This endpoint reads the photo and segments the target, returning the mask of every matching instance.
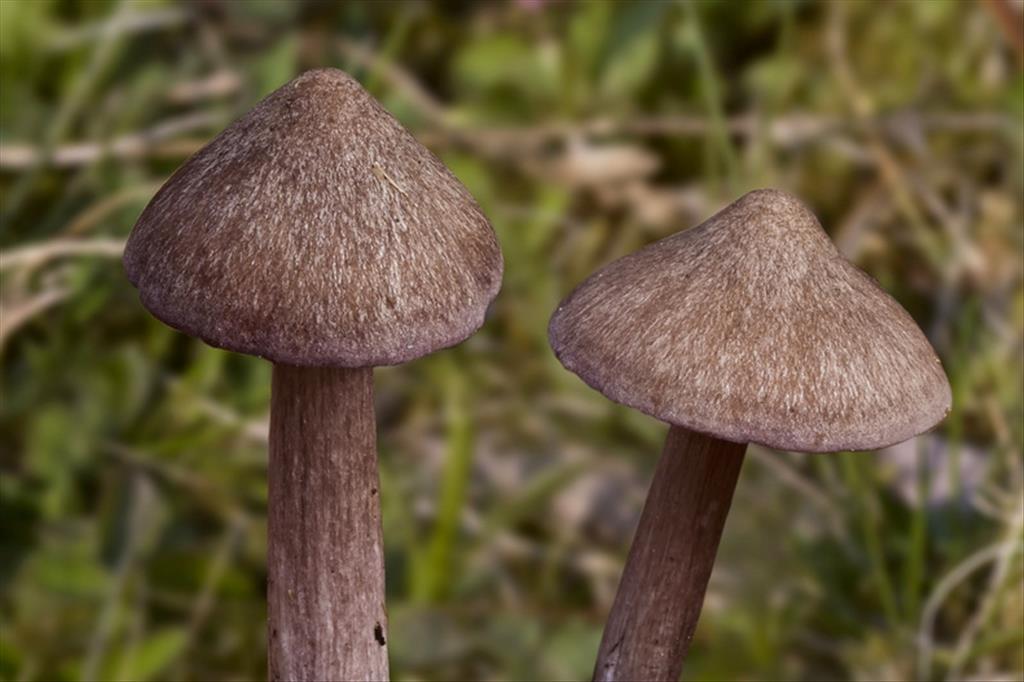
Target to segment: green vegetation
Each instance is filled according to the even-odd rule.
[[[460,176],[492,219],[507,257],[505,286],[483,331],[458,348],[377,375],[393,671],[396,679],[586,679],[665,427],[609,402],[558,366],[546,343],[546,320],[560,298],[597,266],[702,219],[747,189],[768,185],[790,189],[810,202],[844,253],[878,279],[917,319],[942,356],[954,390],[954,412],[933,434],[880,454],[793,455],[754,448],[743,475],[685,676],[689,679],[1021,679],[1024,674],[1024,403],[1024,75],[1012,40],[1014,3],[908,2],[497,3],[99,2],[4,0],[0,2],[0,353],[0,680],[265,679],[265,459],[270,367],[261,361],[208,348],[159,324],[141,308],[116,255],[147,198],[184,158],[267,93],[303,69],[330,64],[351,71]]]

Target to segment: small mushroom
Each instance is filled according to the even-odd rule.
[[[168,325],[220,348],[264,357],[274,363],[270,431],[268,522],[268,647],[271,680],[378,680],[388,678],[384,573],[372,377],[373,366],[399,364],[461,342],[482,325],[486,309],[500,287],[503,260],[493,229],[469,193],[449,171],[352,78],[339,70],[309,71],[275,91],[186,162],[157,193],[136,223],[125,250],[124,266],[146,309]]]
[[[814,216],[799,200],[779,190],[751,191],[697,227],[668,237],[606,266],[576,288],[551,317],[550,343],[563,365],[611,399],[671,424],[602,640],[594,676],[596,680],[677,680],[693,634],[747,443],[805,452],[875,449],[905,440],[941,422],[950,409],[951,392],[939,359],[911,317],[867,275],[841,257]]]

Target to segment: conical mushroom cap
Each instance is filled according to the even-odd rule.
[[[486,309],[501,284],[502,258],[494,231],[472,197],[441,161],[419,143],[349,75],[333,69],[307,72],[274,92],[187,161],[165,184],[142,213],[127,244],[123,264],[144,305],[163,322],[216,346],[296,365],[357,367],[400,363],[462,341],[481,326]]]
[[[760,190],[747,194],[699,226],[667,238],[606,266],[580,285],[555,312],[549,328],[550,342],[562,364],[609,398],[667,422],[736,442],[754,442],[781,449],[818,452],[873,449],[904,440],[937,424],[950,410],[951,392],[939,359],[911,317],[868,276],[841,257],[811,212],[794,197],[776,190]]]

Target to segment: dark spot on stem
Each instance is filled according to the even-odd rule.
[[[381,624],[379,622],[375,624],[374,631],[374,636],[376,640],[380,646],[385,646],[386,642]]]

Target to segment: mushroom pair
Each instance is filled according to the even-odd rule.
[[[950,411],[951,391],[939,359],[911,317],[867,275],[842,258],[810,211],[798,199],[778,190],[750,192],[699,226],[664,239],[604,267],[574,290],[552,316],[548,334],[561,363],[609,398],[671,424],[601,642],[594,680],[678,680],[695,627],[748,442],[786,450],[817,452],[875,449],[903,441],[934,426]]]
[[[336,69],[307,72],[274,92],[185,163],[158,192],[138,220],[125,250],[124,266],[145,307],[164,323],[216,346],[273,361],[268,504],[268,648],[271,680],[380,680],[388,677],[384,572],[372,380],[373,366],[399,364],[458,343],[478,329],[500,285],[503,260],[494,232],[467,190],[353,79]],[[695,627],[747,442],[803,451],[870,449],[901,441],[934,425],[949,411],[950,391],[940,363],[913,320],[868,277],[840,257],[809,210],[784,192],[761,191],[748,194],[701,225],[614,262],[583,283],[555,313],[550,326],[551,343],[563,364],[610,398],[672,424],[601,646],[595,679],[676,679]]]
[[[383,680],[388,678],[387,628],[372,367],[402,363],[463,341],[482,325],[487,307],[499,289],[503,264],[495,233],[473,199],[442,162],[420,144],[354,80],[338,70],[309,71],[274,92],[187,161],[151,200],[132,231],[124,256],[125,269],[147,309],[165,323],[217,347],[263,357],[273,362],[268,479],[268,654],[271,680]]]

